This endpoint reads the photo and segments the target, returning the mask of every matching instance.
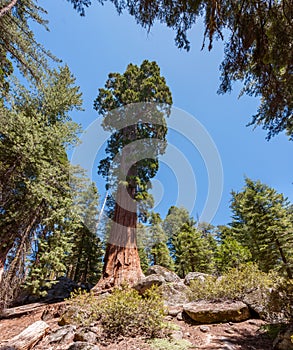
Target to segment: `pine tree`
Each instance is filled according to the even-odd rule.
[[[135,283],[142,275],[136,243],[137,211],[142,208],[137,215],[145,216],[144,206],[137,205],[148,200],[149,180],[154,177],[158,169],[158,156],[165,152],[166,142],[165,138],[167,130],[165,118],[170,113],[171,95],[164,78],[160,74],[160,69],[155,62],[144,61],[139,67],[130,63],[124,74],[110,73],[104,89],[99,89],[99,94],[94,104],[95,109],[103,118],[103,128],[112,132],[106,149],[107,157],[100,162],[99,173],[105,177],[107,183],[107,187],[116,193],[116,200],[113,218],[113,222],[105,255],[105,261],[102,278],[96,288],[110,288],[125,281],[131,284]]]
[[[286,198],[281,194],[277,193],[274,189],[258,181],[253,181],[246,177],[244,189],[240,192],[232,192],[232,200],[231,207],[233,215],[232,228],[235,236],[251,253],[253,260],[258,263],[261,269],[267,272],[272,269],[280,269],[286,272],[289,278],[292,278],[293,228],[290,218],[290,204]]]
[[[169,209],[165,219],[163,223],[163,229],[166,234],[168,238],[168,246],[172,257],[175,261],[176,251],[176,247],[178,239],[178,235],[180,231],[184,224],[187,224],[191,226],[195,225],[195,222],[193,218],[191,218],[189,213],[186,208],[181,207],[179,208],[175,206],[171,206]]]
[[[168,239],[166,234],[163,229],[162,224],[163,222],[161,218],[159,213],[153,213],[151,214],[150,225],[148,228],[148,235],[150,238],[150,246],[149,248],[150,260],[153,265],[159,265],[164,267],[170,270],[174,270],[174,262],[171,257],[170,252],[167,245],[167,241]]]
[[[179,234],[178,232],[176,243],[174,247],[175,249],[175,270],[179,276],[183,278],[187,273],[192,272],[196,272],[209,273],[214,271],[214,252],[211,243],[207,237],[203,237],[200,231],[196,227],[189,224],[184,224],[181,228]]]
[[[71,221],[65,219],[72,216],[71,207],[72,203],[69,182],[69,164],[65,150],[68,145],[73,144],[77,139],[76,133],[79,127],[70,120],[69,112],[74,109],[80,109],[81,103],[81,97],[77,87],[68,67],[63,67],[48,76],[43,76],[42,83],[37,90],[27,91],[24,87],[19,85],[15,87],[15,93],[10,97],[9,104],[0,106],[1,123],[0,146],[0,188],[2,195],[0,201],[0,270],[3,275],[5,261],[9,251],[13,252],[12,260],[5,272],[5,280],[2,279],[1,298],[7,291],[8,286],[18,286],[17,278],[22,281],[28,273],[24,271],[26,254],[30,252],[31,239],[47,237],[50,241],[49,246],[59,235],[59,242],[61,246],[61,239],[72,229],[67,228]]]
[[[34,33],[31,27],[32,23],[40,25],[47,29],[47,22],[42,16],[47,12],[33,0],[24,0],[20,1],[12,0],[8,3],[2,1],[0,7],[0,81],[1,94],[7,95],[8,89],[8,83],[6,78],[13,72],[12,63],[14,63],[13,67],[19,70],[23,76],[36,83],[41,83],[43,71],[49,73],[49,62],[59,61],[55,57],[40,44],[36,41]]]
[[[74,175],[75,184],[72,188],[74,199],[74,204],[76,209],[77,219],[79,223],[79,226],[71,237],[71,242],[73,245],[71,253],[68,258],[69,269],[68,274],[73,280],[80,283],[92,285],[96,284],[101,274],[102,266],[102,255],[103,257],[102,241],[98,235],[99,211],[98,207],[99,203],[99,197],[97,189],[94,183],[88,183],[87,177]]]
[[[215,255],[215,259],[216,263],[217,271],[220,275],[232,268],[237,268],[241,265],[246,263],[252,261],[252,257],[250,252],[248,248],[243,246],[240,242],[237,241],[233,234],[231,227],[225,226],[220,226],[216,229],[219,231],[217,232],[219,240]]]

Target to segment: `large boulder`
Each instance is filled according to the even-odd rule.
[[[154,266],[149,267],[146,273],[146,276],[155,275],[159,275],[163,277],[166,283],[167,282],[180,282],[181,280],[179,276],[178,276],[173,272],[164,267],[158,265],[154,265]]]
[[[240,301],[212,302],[198,301],[200,302],[193,302],[183,305],[183,310],[191,319],[197,323],[207,324],[211,323],[230,322],[238,322],[246,320],[250,318],[250,313],[247,305]]]
[[[162,293],[162,296],[166,305],[181,305],[187,303],[188,303],[189,300],[188,295],[190,291],[188,287],[181,281],[180,282],[166,283],[161,285],[159,288]]]
[[[191,282],[194,281],[204,282],[206,278],[206,277],[210,276],[208,274],[197,272],[190,272],[185,276],[184,283],[188,286],[190,286]]]
[[[153,274],[154,275],[151,275],[141,278],[136,285],[133,286],[133,288],[137,290],[140,294],[142,294],[148,289],[155,285],[158,286],[163,285],[161,284],[165,283],[165,279],[162,276]]]
[[[264,294],[260,289],[256,289],[245,295],[242,299],[242,300],[252,311],[254,313],[260,318],[268,321],[270,317],[270,312],[267,308],[268,304],[267,295]]]

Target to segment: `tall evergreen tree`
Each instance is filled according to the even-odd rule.
[[[271,269],[280,269],[286,271],[289,278],[292,278],[293,260],[292,261],[293,251],[293,228],[289,213],[290,209],[290,204],[286,198],[281,194],[277,193],[274,189],[258,181],[254,181],[246,177],[244,189],[240,192],[232,192],[232,200],[231,207],[233,214],[232,228],[236,238],[246,247],[250,250],[252,257],[259,265],[262,270],[267,271]]]
[[[31,239],[35,237],[52,237],[54,232],[62,237],[69,231],[67,218],[71,216],[71,194],[69,184],[69,164],[65,151],[66,147],[77,140],[76,133],[79,127],[70,120],[69,112],[74,109],[80,109],[81,103],[81,96],[68,67],[64,67],[47,77],[43,76],[42,83],[37,90],[29,92],[23,86],[18,86],[7,104],[0,106],[1,123],[0,142],[0,188],[1,192],[0,207],[0,275],[3,274],[5,262],[9,251],[14,251],[13,260],[6,270],[5,277],[5,284],[2,277],[1,290],[1,296],[7,292],[6,286],[19,285],[12,279],[24,277],[24,263],[26,254],[30,248]]]
[[[101,274],[102,266],[102,255],[103,257],[102,241],[98,235],[99,213],[98,204],[99,206],[99,197],[97,189],[94,183],[89,183],[85,177],[74,176],[75,184],[72,189],[78,222],[79,222],[79,226],[71,237],[71,242],[73,245],[71,253],[68,257],[68,262],[69,268],[68,275],[77,282],[92,285],[96,284]]]
[[[203,237],[202,234],[196,227],[189,224],[184,224],[181,228],[179,234],[178,232],[176,243],[174,247],[175,249],[175,265],[176,271],[180,277],[184,277],[187,273],[192,272],[197,272],[210,273],[214,271],[214,246],[208,237]]]
[[[163,223],[163,228],[168,238],[168,245],[172,257],[175,261],[176,251],[176,247],[178,239],[178,235],[180,231],[184,224],[191,226],[195,225],[194,219],[190,217],[188,210],[182,207],[179,208],[175,206],[171,206],[169,209],[165,219]]]
[[[150,247],[149,251],[151,263],[155,265],[159,265],[167,268],[174,271],[174,262],[170,254],[167,244],[168,239],[166,234],[163,229],[162,224],[163,222],[161,218],[159,213],[153,213],[151,214],[150,225],[148,228],[148,235],[150,238]]]
[[[230,268],[237,268],[241,265],[246,263],[252,261],[252,256],[248,248],[243,246],[240,242],[236,240],[235,236],[231,227],[222,225],[217,227],[217,235],[218,245],[216,250],[215,257],[217,272],[220,274],[227,272]]]
[[[109,288],[126,281],[131,284],[136,282],[142,275],[136,243],[136,233],[139,203],[148,199],[149,180],[154,177],[158,169],[158,156],[164,152],[166,145],[165,139],[167,130],[165,116],[169,116],[172,101],[171,94],[165,80],[160,74],[160,69],[155,62],[144,61],[140,66],[129,64],[124,74],[110,73],[104,89],[99,89],[99,94],[94,104],[95,109],[103,118],[103,127],[112,132],[106,149],[107,157],[100,162],[99,171],[106,179],[108,188],[116,192],[116,200],[113,218],[113,222],[106,251],[102,278],[96,288]]]

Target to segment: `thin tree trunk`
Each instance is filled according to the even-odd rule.
[[[5,263],[8,251],[10,250],[10,246],[6,246],[4,249],[4,247],[0,249],[0,284],[1,286],[2,277],[3,279],[4,269]]]
[[[274,234],[276,243],[277,246],[282,260],[285,266],[286,271],[289,279],[293,279],[292,272],[289,265],[283,250],[279,241],[276,237],[276,234]]]
[[[0,18],[6,14],[7,12],[11,11],[14,6],[16,5],[17,1],[18,0],[12,0],[9,4],[3,7],[0,11]]]

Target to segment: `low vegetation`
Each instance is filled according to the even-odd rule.
[[[164,322],[164,307],[162,298],[157,288],[150,288],[142,297],[136,290],[132,289],[127,286],[122,286],[124,287],[115,289],[111,295],[104,297],[97,298],[91,293],[87,293],[80,291],[72,295],[68,301],[69,307],[62,320],[79,325],[89,325],[93,323],[98,322],[102,325],[104,334],[109,338],[115,338],[119,336],[142,336],[146,338],[160,337],[169,326]]]

